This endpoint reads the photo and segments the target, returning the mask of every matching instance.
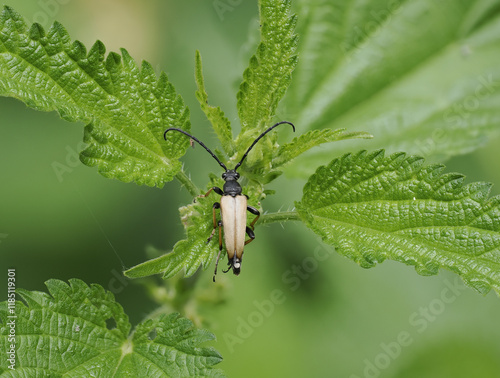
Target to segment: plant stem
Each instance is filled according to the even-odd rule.
[[[194,197],[200,194],[200,191],[197,187],[186,174],[182,171],[181,171],[175,175],[176,179],[187,189],[190,194]]]
[[[263,214],[260,218],[258,223],[260,224],[264,224],[276,222],[291,221],[300,221],[301,219],[299,215],[296,211],[290,211],[286,212],[279,212],[275,213]]]

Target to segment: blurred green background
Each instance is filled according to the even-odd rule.
[[[493,292],[484,297],[467,288],[451,273],[443,272],[433,277],[419,277],[411,267],[389,261],[371,270],[365,270],[333,252],[317,269],[293,282],[282,277],[298,277],[293,267],[308,263],[315,252],[331,251],[300,223],[257,227],[257,239],[247,248],[244,270],[239,277],[219,275],[219,282],[228,289],[223,305],[200,309],[208,327],[218,338],[213,344],[225,358],[219,366],[231,377],[500,377],[500,307],[498,298]],[[33,290],[45,290],[44,281],[50,278],[65,280],[74,277],[115,290],[117,300],[123,305],[134,325],[157,306],[146,295],[142,286],[117,279],[123,269],[144,261],[147,244],[168,251],[183,235],[177,208],[192,200],[176,181],[159,190],[106,179],[78,161],[84,125],[64,122],[54,113],[39,113],[12,99],[0,98],[0,170],[2,179],[0,209],[0,296],[6,297],[6,268],[16,267],[18,287]],[[212,105],[221,105],[237,130],[236,97],[237,86],[256,41],[257,6],[255,1],[223,1],[228,7],[223,14],[217,12],[217,1],[207,1],[59,0],[46,1],[16,0],[9,3],[28,20],[42,23],[47,28],[55,18],[66,27],[72,37],[81,41],[89,48],[99,38],[111,52],[124,46],[137,61],[148,60],[158,72],[164,70],[190,108],[193,133],[214,147],[217,142],[195,100],[194,51],[200,49],[203,59],[206,84]],[[500,159],[499,140],[491,140],[485,148],[447,162],[448,170],[467,174],[467,180],[500,183],[500,174],[496,164]],[[262,203],[267,211],[291,208],[300,195],[304,182],[281,177],[271,187],[279,192]],[[220,173],[220,168],[199,149],[191,150],[183,159],[187,171],[199,186],[205,186],[208,172]],[[210,268],[200,279],[200,285],[212,286]],[[269,305],[277,290],[282,293],[280,303]],[[500,193],[497,185],[492,194]]]

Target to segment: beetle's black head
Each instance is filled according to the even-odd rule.
[[[222,177],[225,181],[223,188],[223,191],[225,195],[230,195],[234,197],[241,194],[242,190],[241,186],[237,181],[240,177],[239,173],[234,170],[228,170],[222,174]]]
[[[232,169],[233,170],[228,170],[222,174],[222,178],[226,181],[237,181],[240,177],[239,173]]]

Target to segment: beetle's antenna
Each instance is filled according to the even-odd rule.
[[[219,164],[225,171],[229,171],[228,170],[224,163],[222,163],[214,153],[202,142],[195,137],[183,130],[178,128],[168,128],[164,133],[164,138],[166,141],[166,134],[167,132],[172,130],[180,132],[188,136],[202,146],[205,150],[211,154],[211,155]]]
[[[257,143],[257,142],[269,132],[276,127],[282,124],[288,124],[292,126],[294,133],[295,131],[295,126],[290,122],[286,121],[282,121],[277,123],[270,127],[259,136],[256,138],[252,144],[245,153],[238,164],[237,164],[234,169],[236,172],[236,169],[240,166],[251,150]]]

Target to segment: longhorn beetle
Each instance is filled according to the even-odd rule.
[[[295,132],[295,128],[293,124],[286,121],[282,121],[277,123],[270,127],[257,137],[245,153],[234,169],[228,169],[210,149],[202,142],[195,137],[183,130],[178,128],[169,128],[164,133],[164,138],[166,141],[166,134],[170,131],[177,131],[184,134],[202,146],[219,164],[226,171],[222,174],[222,178],[225,182],[222,190],[218,187],[213,187],[206,193],[198,197],[206,197],[213,191],[222,196],[220,202],[213,203],[213,230],[207,240],[207,244],[212,238],[218,226],[219,232],[219,251],[215,266],[213,279],[214,283],[217,272],[217,268],[222,250],[222,227],[224,227],[224,240],[228,258],[228,269],[223,273],[227,273],[232,268],[234,274],[239,276],[244,246],[255,239],[254,226],[260,216],[260,212],[254,207],[247,205],[247,196],[242,194],[242,188],[238,181],[240,175],[236,171],[241,165],[249,153],[259,140],[276,127],[282,124],[290,124]],[[247,217],[246,210],[256,216],[249,226],[246,225]],[[222,220],[217,221],[216,214],[216,209],[220,209]],[[249,235],[249,239],[245,241],[245,234]]]

